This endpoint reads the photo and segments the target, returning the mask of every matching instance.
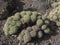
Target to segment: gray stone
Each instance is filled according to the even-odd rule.
[[[60,45],[60,39],[59,39],[55,41],[53,45]]]

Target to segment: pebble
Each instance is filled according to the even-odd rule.
[[[58,41],[55,41],[53,45],[60,45],[60,39],[56,40]]]

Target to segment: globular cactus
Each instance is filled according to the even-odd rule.
[[[36,31],[31,31],[30,33],[31,37],[36,37]]]
[[[20,26],[21,28],[22,23],[20,21],[16,21],[16,24],[15,25],[19,27]]]
[[[43,16],[42,14],[42,20],[45,20],[46,19],[46,15]]]
[[[25,44],[31,40],[31,36],[29,32],[29,31],[24,29],[23,31],[22,29],[22,31],[19,35],[17,39],[24,43]]]
[[[29,32],[32,31],[32,27],[28,27],[27,29]]]
[[[23,29],[23,32],[22,30],[20,34],[23,36],[25,35],[25,29]]]
[[[42,25],[41,29],[43,30],[47,28],[47,26],[46,25]]]
[[[37,19],[42,19],[42,16],[38,15],[40,16],[37,16]]]
[[[17,39],[21,42],[23,41],[23,35],[20,34]]]
[[[32,11],[32,15],[36,15],[37,17],[38,13],[39,12],[34,11],[33,13]]]
[[[17,26],[14,26],[10,27],[10,30],[8,32],[10,35],[16,33],[18,29],[18,28],[15,27]]]
[[[45,34],[49,34],[50,33],[50,29],[48,28],[44,30],[44,32]]]
[[[10,25],[5,24],[3,29],[6,36],[7,35],[8,35],[9,30],[8,32],[9,28],[8,26]]]
[[[56,24],[59,28],[60,26],[60,22],[58,21],[57,20]]]
[[[32,12],[30,11],[23,11],[20,13],[21,17],[22,17],[26,15],[30,15],[28,16],[32,15]]]
[[[48,20],[43,21],[46,23],[44,24],[49,24],[51,22]]]
[[[22,17],[26,15],[26,13],[27,12],[23,11],[20,13],[21,17]]]
[[[20,13],[18,12],[14,15],[13,19],[14,17],[14,20],[19,20],[20,18]]]
[[[43,23],[43,20],[42,19],[38,19],[36,23],[36,25],[40,27]]]
[[[33,13],[32,11],[31,20],[33,22],[35,22],[37,19],[38,14],[35,10]]]
[[[23,40],[23,36],[25,35],[25,31],[27,30],[23,29],[17,38],[19,40],[22,42]]]
[[[25,34],[23,37],[24,43],[25,44],[31,40],[31,37],[28,31],[26,29]]]
[[[27,15],[31,16],[32,14],[32,12],[30,11],[26,11],[26,15]]]
[[[13,34],[17,32],[17,27],[15,26],[10,27],[6,25],[6,27],[4,27],[4,31],[5,35],[9,35]]]
[[[58,18],[55,14],[52,18],[53,20],[57,20]]]
[[[38,31],[39,27],[38,29],[38,26],[34,25],[33,27],[32,25],[32,30],[34,31]]]
[[[35,15],[31,15],[31,22],[35,22],[37,20],[37,16]]]
[[[42,31],[38,31],[38,36],[37,34],[38,38],[42,38],[43,36],[43,35]]]
[[[26,16],[23,16],[24,23],[29,23],[30,20],[30,16],[28,15],[24,15]]]

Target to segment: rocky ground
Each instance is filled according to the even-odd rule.
[[[5,15],[8,15],[11,16],[11,14],[14,14],[14,13],[19,11],[19,12],[23,10],[31,10],[31,11],[37,11],[40,12],[41,14],[45,14],[46,13],[46,11],[49,12],[52,8],[51,5],[50,5],[52,2],[49,2],[49,3],[45,2],[42,1],[42,2],[40,0],[21,0],[19,1],[19,0],[15,1],[13,0],[13,2],[10,3],[13,3],[13,6],[12,7],[11,6],[10,7],[8,6],[8,2],[10,2],[9,0],[5,0],[3,1],[3,0],[0,0],[0,15],[3,14],[2,12],[4,11],[1,11],[1,8],[3,10],[3,9],[7,9],[6,13],[4,13]],[[16,38],[17,38],[17,36],[9,36],[9,37],[7,37],[4,35],[3,28],[5,22],[6,20],[5,18],[4,20],[0,20],[0,45],[20,45],[20,43],[17,40]],[[29,43],[27,43],[27,45],[60,45],[60,31],[59,34],[56,35],[53,35],[53,36],[46,36],[40,41],[39,42],[29,42]],[[7,2],[7,1],[9,1]],[[8,7],[6,8],[6,7]],[[12,8],[12,7],[14,7]],[[5,1],[5,2],[4,1]],[[14,3],[13,2],[14,2]],[[11,5],[12,5],[12,4]]]

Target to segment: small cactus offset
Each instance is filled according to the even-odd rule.
[[[37,34],[38,38],[42,38],[43,36],[43,35],[42,31],[38,31],[38,36]]]
[[[20,13],[21,17],[22,17],[26,15],[26,13],[27,12],[23,11]]]
[[[46,29],[47,26],[46,25],[42,25],[41,29],[43,30]]]
[[[39,27],[35,25],[33,26],[32,27],[33,32],[34,31],[38,31]]]
[[[29,32],[32,31],[32,27],[28,27],[27,29]]]
[[[26,11],[26,15],[30,15],[28,16],[32,15],[32,12],[31,11]]]
[[[31,21],[34,22],[35,22],[37,18],[36,15],[31,15]]]
[[[28,23],[30,20],[30,16],[28,15],[24,15],[26,16],[23,16],[24,23]]]
[[[58,22],[60,21],[56,22],[57,26],[60,27],[60,22]]]
[[[45,24],[49,24],[50,23],[49,20],[45,20]]]
[[[44,30],[44,32],[45,34],[49,34],[50,33],[50,29],[48,28]]]
[[[31,31],[30,33],[31,37],[36,37],[36,31]]]
[[[41,26],[43,24],[43,20],[42,19],[38,19],[36,23],[38,25],[36,26]]]
[[[43,17],[40,15],[36,17],[38,18],[36,19],[41,19]]]

